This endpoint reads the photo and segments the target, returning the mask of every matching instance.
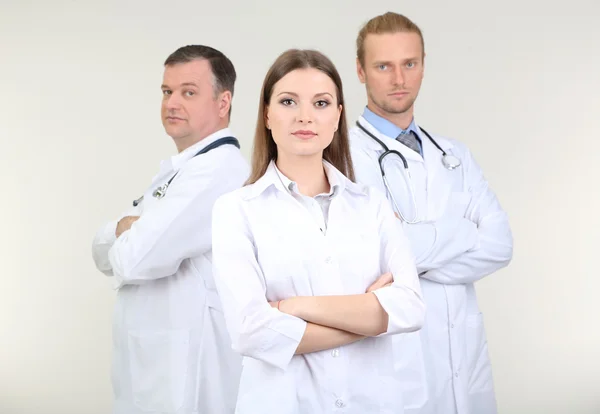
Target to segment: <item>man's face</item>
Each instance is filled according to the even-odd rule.
[[[357,60],[357,71],[360,81],[366,85],[369,102],[380,115],[393,114],[400,114],[412,111],[413,105],[418,95],[424,74],[424,57],[421,40],[417,33],[403,32],[384,34],[367,34],[364,43],[364,66]]]
[[[214,79],[209,62],[203,59],[198,59],[190,62],[176,64],[165,67],[162,87],[163,97],[161,109],[161,116],[163,125],[167,133],[176,142],[194,143],[218,130],[224,119],[228,116],[231,95],[227,90],[215,97],[214,84]]]

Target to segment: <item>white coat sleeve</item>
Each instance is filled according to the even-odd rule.
[[[221,195],[240,186],[246,177],[236,177],[234,167],[224,168],[220,171],[212,158],[186,163],[172,182],[164,198],[160,199],[152,209],[146,209],[139,219],[133,223],[130,229],[122,233],[109,250],[109,259],[115,276],[116,288],[129,284],[141,284],[175,274],[183,260],[203,254],[211,249],[211,214],[214,201]],[[220,160],[222,165],[227,161]]]
[[[391,272],[394,280],[392,285],[374,291],[381,305],[388,315],[388,324],[387,331],[383,334],[396,334],[417,331],[423,326],[425,314],[425,308],[414,258],[409,242],[404,233],[400,222],[395,216],[392,209],[384,195],[375,189],[370,189],[370,195],[377,206],[377,216],[379,224],[381,263],[383,273]]]
[[[513,249],[513,240],[508,217],[488,183],[481,169],[468,150],[463,158],[466,163],[468,185],[472,200],[465,214],[467,219],[477,225],[478,241],[477,246],[438,268],[425,273],[421,277],[436,282],[446,284],[459,284],[472,283],[508,265],[512,259]]]
[[[478,242],[477,226],[472,222],[464,218],[453,216],[447,216],[435,221],[413,224],[402,223],[406,235],[410,241],[419,273],[441,267],[474,247]],[[377,153],[360,148],[352,148],[352,157],[357,182],[374,187],[385,193],[386,189],[383,183],[378,162],[376,158]]]
[[[243,211],[242,202],[237,194],[230,194],[218,200],[214,207],[213,218],[213,273],[216,286],[221,299],[228,331],[232,341],[232,348],[241,355],[259,360],[285,370],[294,355],[308,325],[304,320],[281,312],[271,307],[266,298],[266,283],[256,256],[257,247]]]
[[[107,276],[113,276],[113,271],[108,254],[112,246],[116,240],[116,230],[118,223],[123,217],[130,216],[139,216],[141,213],[141,209],[139,205],[138,206],[131,208],[115,220],[109,222],[102,226],[95,234],[92,244],[92,257],[96,267],[98,270]]]

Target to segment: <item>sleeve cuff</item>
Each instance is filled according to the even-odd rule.
[[[424,316],[423,309],[417,309],[414,302],[418,300],[415,296],[415,301],[405,300],[409,297],[399,297],[398,287],[388,286],[377,290],[373,292],[388,315],[388,324],[386,332],[378,336],[411,332],[421,329]],[[412,294],[411,291],[406,293]]]
[[[301,341],[307,326],[307,322],[299,318],[286,314],[282,313],[275,309],[271,309],[270,312],[276,312],[279,314],[269,324],[267,329],[269,334],[265,335],[261,344],[254,355],[247,355],[266,362],[283,370],[286,370],[296,351]]]

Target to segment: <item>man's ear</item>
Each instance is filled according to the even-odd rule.
[[[360,81],[360,82],[364,84],[366,81],[366,76],[363,68],[358,58],[356,58],[356,68],[358,77]]]
[[[231,106],[232,100],[232,96],[231,91],[226,90],[226,91],[221,92],[219,95],[219,117],[224,118],[229,114]]]

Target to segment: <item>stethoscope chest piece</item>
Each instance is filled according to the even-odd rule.
[[[159,199],[163,198],[165,196],[168,185],[169,184],[165,184],[165,185],[159,187],[155,189],[152,195],[156,198]]]
[[[461,162],[459,158],[453,155],[448,154],[444,154],[442,158],[442,162],[445,167],[449,170],[453,170],[457,168],[461,165]]]
[[[220,146],[229,144],[234,145],[239,149],[240,145],[238,141],[235,137],[228,136],[219,139],[213,142],[194,154],[192,158],[205,153]],[[160,186],[153,191],[152,196],[158,199],[162,199],[166,194],[168,188],[170,184],[177,175],[177,171],[164,185]],[[133,206],[136,207],[140,204],[143,199],[143,196],[133,201]]]

